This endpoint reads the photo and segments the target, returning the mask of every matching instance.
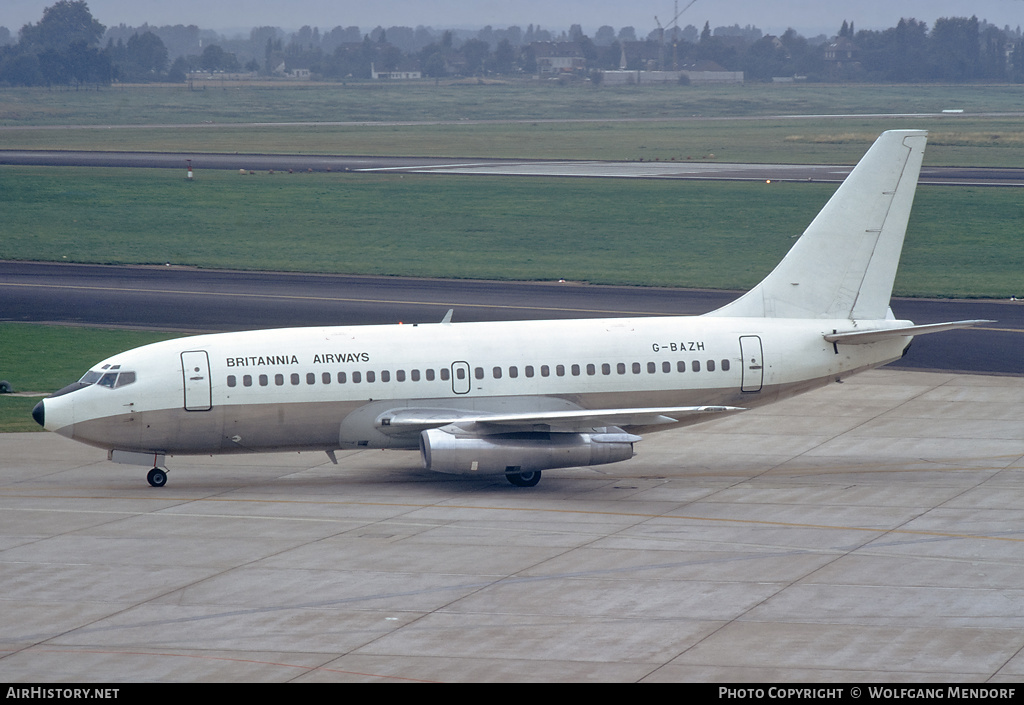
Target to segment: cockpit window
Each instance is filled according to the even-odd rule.
[[[108,372],[91,370],[84,375],[79,381],[79,386],[86,386],[94,384],[109,388],[119,388],[136,382],[136,373],[129,371],[117,372],[118,366],[113,366]]]

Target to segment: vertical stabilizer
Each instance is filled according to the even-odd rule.
[[[922,161],[927,132],[918,130],[887,131],[879,137],[778,266],[756,287],[735,301],[706,315],[739,317],[885,319]]]

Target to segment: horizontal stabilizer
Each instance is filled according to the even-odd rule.
[[[503,414],[494,414],[446,409],[403,409],[381,415],[378,422],[381,432],[408,433],[455,424],[462,425],[478,424],[505,427],[522,427],[540,425],[555,427],[561,431],[590,428],[596,426],[644,426],[677,423],[681,418],[695,415],[742,411],[741,407],[719,406],[690,406],[686,407],[666,407],[598,410],[566,410]]]
[[[992,323],[993,321],[981,319],[976,319],[942,323],[908,326],[870,330],[825,334],[824,338],[827,342],[845,344],[866,344],[899,337],[913,336],[939,332],[955,329],[971,327],[984,323]]]

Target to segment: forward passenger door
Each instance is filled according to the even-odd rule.
[[[186,411],[209,411],[212,407],[212,393],[208,355],[206,351],[189,351],[181,353],[181,358],[184,388],[184,407]]]

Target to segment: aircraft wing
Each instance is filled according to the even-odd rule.
[[[550,431],[567,432],[579,431],[601,426],[649,426],[675,423],[687,416],[742,411],[741,407],[704,405],[700,406],[640,408],[596,410],[563,410],[516,413],[494,413],[463,411],[451,409],[402,409],[382,414],[378,422],[381,432],[408,433],[455,424],[463,427],[476,424],[494,427],[494,432],[541,425],[550,427]]]
[[[914,336],[973,326],[984,323],[991,323],[995,321],[981,319],[950,322],[879,329],[825,334],[824,338],[827,342],[845,344],[866,344],[896,337]]]

